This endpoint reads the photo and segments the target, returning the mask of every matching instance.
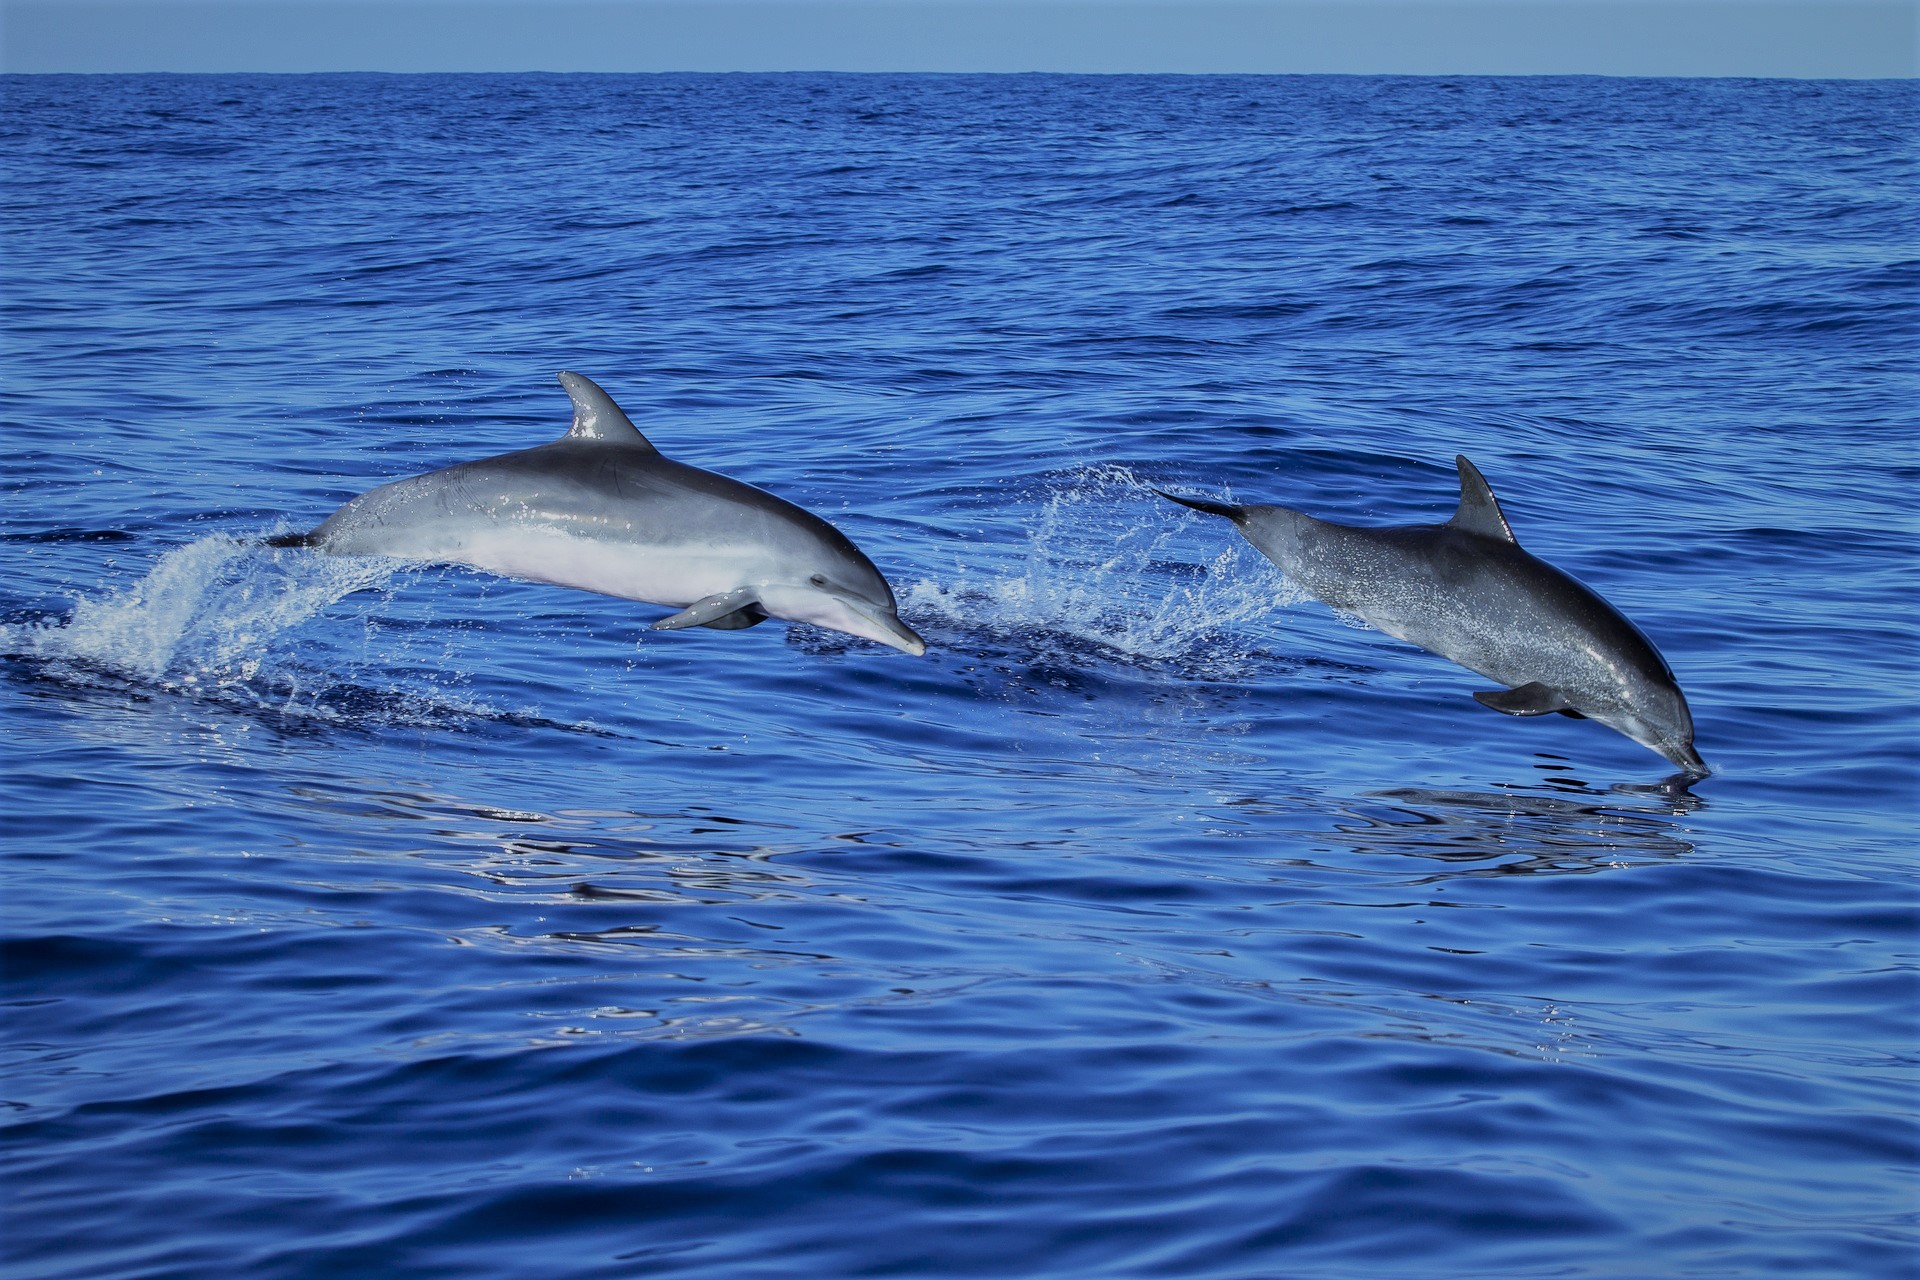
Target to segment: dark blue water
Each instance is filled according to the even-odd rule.
[[[465,77],[9,77],[0,122],[7,462],[3,538],[7,1275],[23,1277],[1283,1277],[1910,1277],[1915,1256],[1916,909],[1920,268],[1913,83],[1315,78]],[[559,368],[599,379],[667,453],[763,485],[834,520],[885,569],[926,658],[780,622],[741,632],[648,632],[664,609],[477,574],[259,548],[379,481],[551,439],[567,424]],[[1713,778],[1676,790],[1658,756],[1590,721],[1499,717],[1467,696],[1487,682],[1305,600],[1223,523],[1163,503],[1146,484],[1282,503],[1358,524],[1440,520],[1453,510],[1457,451],[1486,471],[1524,545],[1602,591],[1656,640],[1690,696]]]

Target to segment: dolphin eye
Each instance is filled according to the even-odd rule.
[[[827,578],[822,574],[816,573],[810,576],[809,581],[812,586],[819,587],[823,587],[827,585]]]

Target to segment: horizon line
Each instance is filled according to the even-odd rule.
[[[377,77],[539,76],[570,77],[663,76],[818,76],[959,78],[1217,78],[1250,79],[1315,78],[1438,80],[1736,80],[1802,83],[1901,83],[1920,79],[1920,70],[1894,75],[1844,74],[1763,74],[1720,72],[1678,73],[1608,72],[1206,71],[952,70],[796,68],[778,69],[636,69],[632,70],[525,68],[399,70],[344,68],[289,70],[234,69],[218,70],[149,69],[100,71],[43,70],[23,71],[0,69],[0,78],[164,76],[186,78],[257,76],[282,78],[356,76]]]

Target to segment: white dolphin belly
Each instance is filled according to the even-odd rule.
[[[552,529],[492,527],[474,530],[421,558],[451,561],[504,576],[581,589],[605,595],[677,607],[749,584],[765,565],[766,555],[749,546],[692,546],[651,549]]]

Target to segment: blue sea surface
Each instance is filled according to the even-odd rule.
[[[0,78],[0,296],[7,460],[0,554],[6,1192],[3,1273],[32,1280],[868,1276],[1240,1280],[1915,1276],[1920,1247],[1916,1105],[1920,683],[1920,84],[1906,82],[1312,77],[508,75]],[[668,455],[763,486],[832,520],[889,575],[926,657],[799,625],[655,633],[663,608],[451,568],[265,547],[379,482],[556,438],[570,417],[558,369],[597,379]],[[1457,452],[1479,463],[1525,547],[1595,587],[1655,640],[1689,695],[1713,776],[1688,788],[1650,751],[1591,721],[1500,717],[1469,697],[1487,681],[1315,604],[1222,522],[1166,503],[1149,486],[1283,504],[1354,524],[1431,523],[1454,510]]]

